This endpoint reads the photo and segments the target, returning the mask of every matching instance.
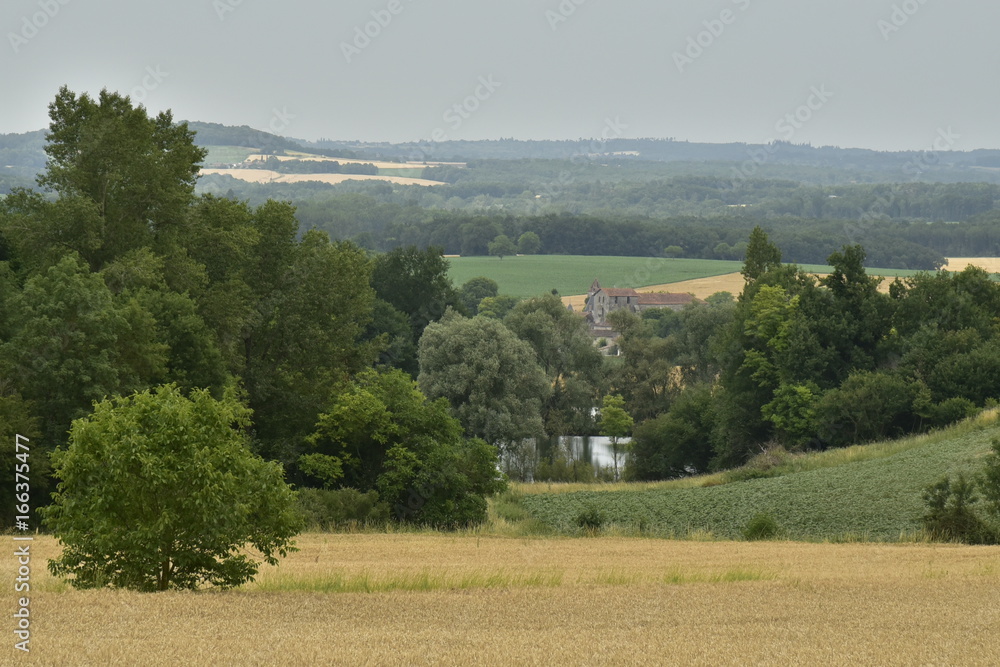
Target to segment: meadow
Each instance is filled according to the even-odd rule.
[[[562,296],[585,295],[596,277],[604,287],[631,287],[636,288],[654,286],[665,289],[676,283],[719,277],[722,281],[707,281],[703,284],[677,285],[673,291],[695,291],[697,296],[702,297],[723,289],[737,294],[742,284],[738,278],[743,262],[735,261],[669,258],[550,255],[526,255],[500,258],[494,257],[450,257],[449,277],[457,287],[474,277],[484,276],[495,280],[499,286],[499,292],[521,298],[535,296],[556,289]],[[896,276],[910,276],[918,272],[893,269],[868,269],[871,275]],[[822,274],[829,273],[831,267],[818,265],[803,265],[804,270]]]
[[[1000,553],[991,548],[928,544],[887,545],[670,541],[620,537],[512,539],[467,532],[459,534],[305,534],[298,539],[300,549],[273,568],[264,568],[257,582],[236,590],[154,594],[72,590],[42,572],[41,559],[57,553],[54,539],[36,540],[32,600],[32,663],[51,665],[159,665],[374,664],[399,665],[704,664],[998,664],[1000,651],[995,632],[1000,616],[994,595],[1000,580]],[[3,575],[12,581],[13,559],[4,559]]]
[[[559,534],[581,534],[578,518],[585,512],[597,512],[611,530],[674,538],[703,533],[721,539],[739,539],[750,520],[760,514],[771,516],[787,538],[802,540],[903,540],[919,538],[924,507],[922,491],[943,476],[963,473],[970,477],[982,469],[984,458],[990,453],[992,441],[1000,436],[996,409],[948,429],[891,442],[809,454],[776,456],[767,466],[755,465],[709,476],[647,485],[628,485],[603,491],[570,486],[561,492],[558,485],[536,485],[540,492],[532,493],[528,485],[517,485],[504,501],[503,512],[512,518],[528,520]]]

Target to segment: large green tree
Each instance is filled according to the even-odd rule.
[[[101,401],[90,416],[73,423],[69,447],[52,455],[60,483],[44,519],[63,546],[61,554],[50,562],[50,570],[80,588],[118,587],[146,591],[199,587],[206,584],[229,588],[252,580],[260,565],[243,551],[246,546],[255,548],[267,563],[273,564],[290,549],[300,526],[292,490],[285,484],[281,467],[258,458],[249,451],[243,429],[249,424],[249,411],[231,396],[219,402],[200,389],[187,397],[170,385],[124,398]]]
[[[418,379],[421,390],[431,399],[445,397],[469,436],[482,438],[509,454],[521,440],[543,436],[544,428],[541,416],[541,406],[552,390],[531,346],[520,340],[499,321],[480,316],[470,319],[451,311],[438,322],[429,324],[419,344],[420,374]]]
[[[357,376],[320,416],[315,432],[310,439],[314,449],[300,458],[300,467],[327,486],[378,492],[397,520],[446,527],[454,527],[482,522],[487,514],[485,497],[502,489],[505,483],[497,471],[497,450],[481,440],[466,440],[462,426],[451,414],[446,399],[430,401],[421,393],[410,376],[398,369],[379,371],[369,370]]]

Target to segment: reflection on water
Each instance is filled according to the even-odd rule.
[[[556,446],[561,446],[569,455],[571,459],[591,463],[595,468],[599,467],[604,468],[615,467],[610,438],[602,436],[563,436],[558,438],[552,438],[539,453],[542,456],[551,456]],[[624,466],[627,456],[624,452],[625,446],[631,438],[619,438],[619,469]]]

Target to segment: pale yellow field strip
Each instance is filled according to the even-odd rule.
[[[696,298],[704,299],[718,292],[725,291],[729,292],[735,297],[742,293],[746,281],[740,272],[735,273],[650,286],[638,287],[634,288],[641,293],[653,292],[692,293]],[[586,295],[573,295],[562,297],[563,303],[568,306],[572,305],[575,312],[581,312],[585,305]],[[879,291],[887,293],[895,278],[884,278],[879,287]],[[830,274],[811,274],[820,279]]]
[[[416,178],[389,176],[344,174],[282,174],[271,170],[261,169],[202,169],[200,173],[204,175],[213,174],[229,175],[240,180],[256,183],[280,183],[321,182],[331,184],[335,184],[351,180],[365,180],[384,181],[404,185],[414,185],[429,186],[442,185],[442,182]]]
[[[996,548],[935,545],[846,545],[783,543],[681,542],[627,538],[537,539],[402,534],[398,535],[307,535],[300,538],[302,550],[261,574],[260,582],[232,592],[141,594],[122,592],[60,590],[43,570],[44,559],[57,551],[51,538],[34,542],[32,607],[32,662],[49,665],[143,664],[228,665],[310,664],[447,665],[669,664],[700,665],[793,664],[826,665],[1000,664],[1000,603],[1000,553]],[[308,590],[309,585],[336,578],[364,577],[373,582],[411,581],[414,576],[444,583],[425,591],[392,590],[375,593],[325,593]],[[305,582],[307,590],[264,592],[269,583]],[[14,559],[6,558],[1,572],[13,582]],[[523,584],[534,573],[541,583]]]
[[[255,154],[247,157],[246,162],[264,161],[270,158],[276,158],[280,161],[288,161],[295,160],[307,162],[337,162],[343,164],[347,163],[358,164],[373,164],[376,168],[395,169],[411,169],[415,171],[421,171],[425,166],[408,163],[390,162],[384,161],[318,156],[301,156],[296,154],[276,156],[272,155]]]
[[[944,268],[949,271],[958,272],[962,271],[968,266],[976,266],[984,269],[992,273],[1000,273],[1000,258],[994,257],[981,257],[977,258],[949,258],[947,263]]]

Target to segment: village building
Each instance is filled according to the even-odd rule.
[[[641,293],[632,288],[603,288],[596,279],[589,290],[584,311],[593,338],[605,338],[611,341],[618,337],[618,333],[607,323],[607,315],[618,310],[625,309],[637,314],[652,308],[666,308],[679,311],[689,304],[702,302],[689,293],[645,292]]]

